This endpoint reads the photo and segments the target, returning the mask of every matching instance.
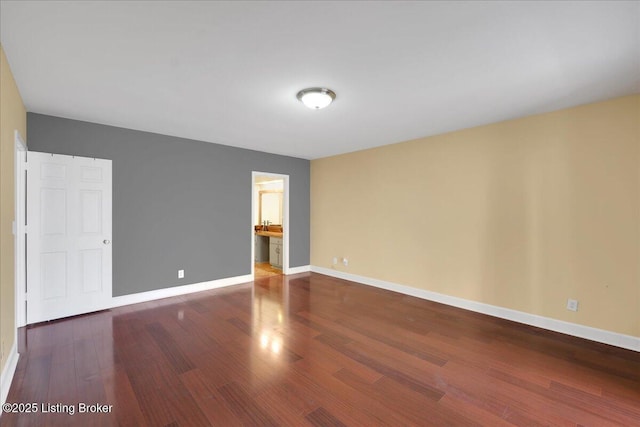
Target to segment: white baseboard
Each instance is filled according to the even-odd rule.
[[[250,274],[248,275],[238,276],[226,278],[186,285],[177,286],[149,291],[126,295],[113,297],[108,306],[99,308],[100,310],[114,308],[126,305],[141,303],[170,297],[188,294],[203,291],[240,284],[254,281],[254,276]],[[311,271],[311,265],[293,267],[288,270],[288,275],[296,274]]]
[[[3,370],[0,376],[0,405],[5,403],[6,401],[15,372],[18,363],[19,355],[17,352],[17,343],[15,339],[12,347],[10,350],[7,361]],[[2,411],[0,411],[1,416]]]
[[[559,320],[465,299],[385,281],[366,277],[331,269],[311,265],[311,271],[330,276],[384,289],[468,310],[549,330],[627,349],[640,352],[640,338]]]
[[[306,266],[293,267],[288,269],[287,275],[290,275],[302,273],[311,271],[311,266],[309,265],[304,265]]]
[[[244,275],[198,283],[167,288],[144,292],[121,296],[113,297],[111,303],[111,309],[120,306],[139,303],[202,291],[240,284],[250,282],[254,279],[252,275]]]
[[[140,303],[165,298],[192,293],[234,285],[250,282],[254,280],[254,276],[250,275],[237,276],[204,282],[161,289],[122,296],[113,297],[109,308],[119,307],[125,305]],[[289,268],[287,275],[297,274],[310,271],[310,265]]]

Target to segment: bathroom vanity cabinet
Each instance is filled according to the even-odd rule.
[[[270,242],[269,245],[269,261],[272,266],[278,268],[282,269],[282,237],[269,237]]]
[[[255,262],[269,262],[270,251],[269,250],[269,241],[270,237],[258,235],[257,234],[254,236],[255,240]]]

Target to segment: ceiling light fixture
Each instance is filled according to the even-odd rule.
[[[297,95],[297,99],[301,101],[304,105],[311,109],[321,109],[326,107],[336,98],[336,94],[332,90],[325,88],[321,88],[317,87],[315,88],[309,88],[299,91]]]

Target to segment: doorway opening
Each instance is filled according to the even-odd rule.
[[[251,229],[252,235],[252,275],[256,278],[268,277],[287,274],[289,266],[289,175],[253,171],[252,176],[252,225]]]

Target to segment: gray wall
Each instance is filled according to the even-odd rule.
[[[197,141],[30,113],[27,117],[28,150],[109,159],[113,162],[113,295],[118,296],[175,286],[249,274],[251,270],[251,171],[257,171],[286,174],[290,175],[290,267],[308,265],[310,261],[310,161]],[[178,268],[186,269],[185,279],[177,279]]]

